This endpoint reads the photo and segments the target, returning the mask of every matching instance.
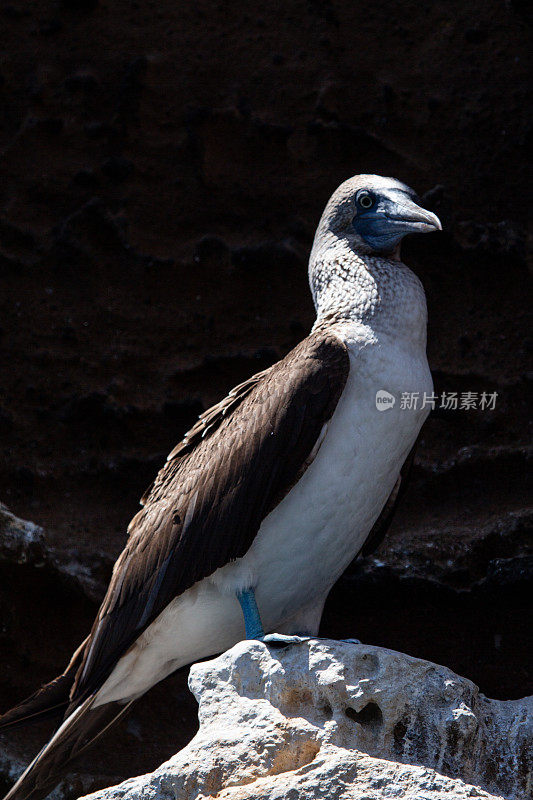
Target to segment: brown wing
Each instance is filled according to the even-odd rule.
[[[315,332],[279,362],[235,389],[226,399],[205,414],[173,452],[144,499],[145,506],[130,523],[128,544],[116,563],[108,590],[94,625],[72,695],[72,701],[79,702],[104,681],[118,659],[173,598],[230,561],[243,556],[249,548],[264,518],[292,486],[315,444],[325,422],[331,417],[344,387],[349,369],[349,358],[344,344],[334,335]]]
[[[409,453],[400,471],[400,474],[394,487],[380,515],[371,530],[369,535],[360,551],[360,555],[365,556],[369,555],[377,549],[383,540],[391,524],[399,503],[404,495],[408,485],[418,441],[418,438]]]

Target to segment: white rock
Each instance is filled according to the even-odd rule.
[[[205,800],[216,796],[217,800],[292,800],[326,798],[333,800],[381,800],[385,798],[408,798],[412,800],[503,797],[524,800],[532,789],[533,698],[514,701],[500,701],[484,698],[475,685],[444,667],[383,648],[324,640],[314,640],[284,649],[272,649],[259,642],[242,642],[215,660],[192,666],[189,685],[199,702],[200,731],[188,746],[150,775],[142,776],[88,796],[92,800]]]

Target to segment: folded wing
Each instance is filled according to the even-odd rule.
[[[345,345],[332,333],[313,333],[278,363],[235,389],[226,399],[205,414],[173,452],[143,499],[145,506],[130,523],[128,544],[116,563],[110,585],[91,632],[71,697],[74,707],[104,682],[118,659],[173,598],[230,561],[245,556],[265,516],[277,505],[302,473],[325,422],[332,416],[345,384],[350,367]]]

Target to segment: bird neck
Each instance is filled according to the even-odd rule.
[[[376,334],[387,334],[399,339],[406,339],[416,345],[425,347],[427,318],[425,294],[420,281],[408,267],[400,261],[372,255],[355,253],[348,241],[332,234],[328,241],[320,241],[321,247],[314,246],[309,263],[309,280],[317,314],[316,326],[328,321],[357,323],[367,326]]]

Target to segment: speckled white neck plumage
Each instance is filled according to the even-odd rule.
[[[348,239],[336,236],[329,231],[321,234],[318,230],[309,264],[309,277],[311,290],[317,313],[317,325],[323,324],[325,320],[361,323],[370,327],[373,331],[407,339],[414,344],[425,346],[426,338],[427,310],[424,291],[420,281],[403,262],[367,254],[356,253]]]

